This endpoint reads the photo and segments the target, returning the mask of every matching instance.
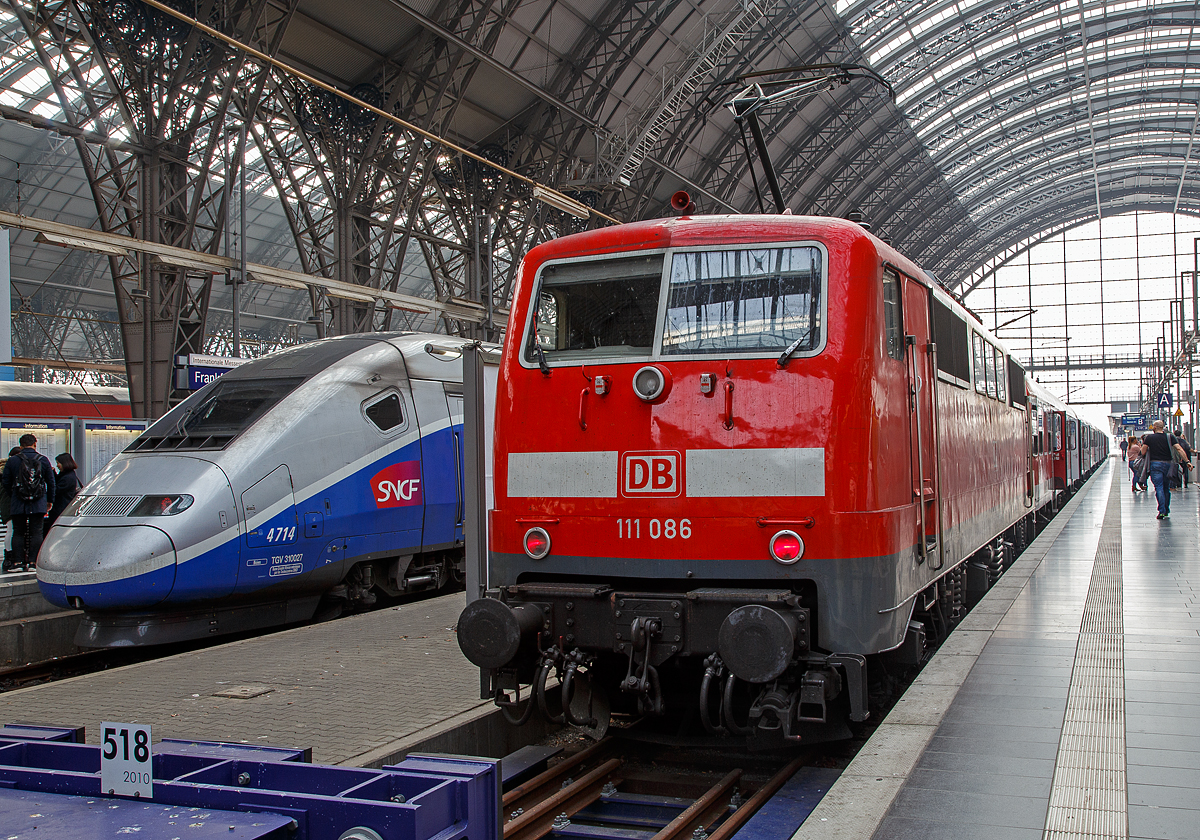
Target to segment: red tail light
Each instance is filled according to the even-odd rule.
[[[804,542],[794,531],[787,530],[778,532],[770,541],[770,554],[777,562],[789,565],[798,561],[804,555]]]
[[[548,555],[551,545],[550,535],[542,528],[536,527],[528,530],[524,537],[524,545],[525,551],[529,557],[536,560],[541,559]]]

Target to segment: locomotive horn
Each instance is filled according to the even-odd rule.
[[[799,623],[794,615],[781,613],[769,607],[751,604],[736,608],[726,618],[718,631],[718,652],[723,662],[737,678],[750,683],[760,684],[772,681],[782,675],[792,660],[799,632]]]
[[[536,635],[542,624],[542,615],[537,609],[529,605],[519,605],[513,608],[492,598],[481,598],[467,605],[459,619],[457,636],[460,648],[469,661],[481,668],[492,669],[503,667],[513,660],[526,642]]]
[[[671,198],[671,207],[681,215],[693,215],[696,211],[696,205],[689,195],[686,191],[681,190],[674,193]]]

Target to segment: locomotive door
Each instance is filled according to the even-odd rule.
[[[931,351],[930,308],[930,290],[915,281],[903,276],[903,312],[909,391],[911,450],[911,472],[913,480],[913,500],[916,507],[920,537],[917,541],[918,561],[931,560],[931,569],[941,569],[941,554],[938,550],[939,536],[938,473],[936,435],[936,373],[933,368],[933,355]]]
[[[303,554],[296,551],[297,532],[303,533],[298,524],[291,473],[287,465],[281,465],[241,494],[243,518],[246,524],[245,544],[237,582],[239,588],[254,587],[264,584],[280,582],[304,572]]]
[[[462,533],[460,517],[461,493],[456,464],[462,463],[457,454],[458,437],[455,432],[461,432],[461,409],[459,405],[457,418],[452,418],[444,382],[411,379],[413,398],[421,433],[422,487],[424,510],[422,537],[422,550],[427,552],[461,545]]]

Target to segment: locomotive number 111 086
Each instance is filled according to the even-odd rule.
[[[692,526],[690,520],[685,518],[680,520],[670,519],[661,520],[657,519],[649,519],[643,529],[643,519],[618,519],[618,539],[641,539],[644,533],[652,539],[689,539],[692,535]]]

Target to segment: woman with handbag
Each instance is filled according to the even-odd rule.
[[[1130,436],[1127,442],[1127,461],[1132,480],[1132,489],[1133,493],[1146,490],[1145,478],[1142,474],[1144,463],[1142,456],[1142,448],[1136,437]]]

